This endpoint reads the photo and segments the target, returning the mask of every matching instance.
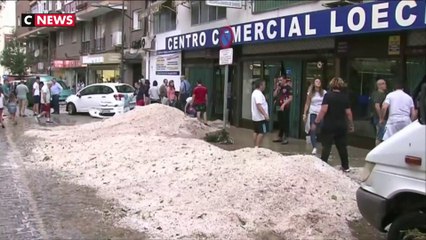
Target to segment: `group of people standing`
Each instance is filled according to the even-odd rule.
[[[145,105],[157,103],[179,108],[186,113],[191,112],[187,109],[193,109],[196,113],[197,118],[205,124],[207,124],[207,116],[206,112],[207,110],[208,92],[207,88],[203,85],[201,80],[199,80],[193,90],[190,83],[185,76],[181,76],[180,89],[176,90],[175,84],[173,80],[164,79],[163,84],[159,87],[157,81],[153,81],[151,87],[151,82],[148,80],[142,80],[134,84],[135,88],[136,104],[138,106],[145,106]]]
[[[60,94],[63,89],[61,85],[57,82],[55,78],[52,79],[52,81],[48,81],[45,83],[41,82],[39,77],[36,77],[36,81],[34,82],[32,91],[33,101],[33,113],[38,123],[42,117],[46,117],[46,123],[54,123],[51,120],[51,114],[60,114],[60,109],[59,98]],[[53,112],[51,112],[51,108],[53,108]]]
[[[321,159],[327,163],[333,143],[335,144],[340,158],[343,172],[349,171],[349,164],[347,146],[347,134],[355,131],[352,112],[350,106],[349,96],[346,90],[346,84],[341,78],[335,77],[328,84],[329,91],[327,92],[322,86],[322,81],[319,79],[315,79],[308,89],[307,96],[302,118],[305,123],[305,132],[309,134],[312,146],[312,154],[317,155],[317,137],[320,129],[322,146]],[[389,94],[387,90],[386,80],[380,79],[377,82],[377,91],[372,94],[372,100],[374,112],[373,119],[373,123],[376,130],[376,145],[387,139],[408,125],[417,118],[417,112],[412,97],[404,92],[403,84],[399,82],[395,83],[395,90]],[[289,144],[287,139],[290,119],[290,106],[293,96],[290,80],[284,77],[279,77],[274,92],[274,101],[278,117],[278,123],[279,127],[278,138],[273,141],[284,144]],[[265,82],[261,80],[257,80],[254,84],[255,89],[252,94],[252,102],[251,109],[254,128],[254,144],[256,148],[261,145],[263,137],[267,132],[267,123],[270,119],[268,105],[265,97],[262,92],[265,90]]]
[[[404,92],[404,85],[400,82],[395,82],[395,91],[388,93],[387,84],[384,79],[379,79],[376,83],[377,90],[372,95],[372,103],[373,113],[372,122],[376,132],[376,146],[407,126],[413,121],[417,119],[417,112],[415,108],[414,100],[411,96]]]
[[[136,104],[138,106],[142,106],[155,103],[159,103],[170,106],[174,107],[176,106],[177,98],[175,86],[173,80],[169,81],[164,78],[163,83],[159,88],[157,81],[153,81],[152,87],[149,80],[141,81],[134,83],[135,88]]]
[[[50,120],[51,104],[52,104],[54,110],[53,114],[59,114],[59,96],[62,90],[62,86],[54,79],[50,82],[44,84],[39,80],[41,78],[37,77],[32,87],[31,95],[33,99],[33,112],[38,122],[39,118],[45,116],[47,119],[46,123],[52,123],[51,118]],[[0,121],[2,128],[4,128],[3,117],[4,110],[6,107],[12,123],[16,125],[17,123],[16,115],[19,109],[19,117],[27,117],[26,113],[25,113],[28,106],[28,96],[30,91],[25,82],[26,81],[22,81],[15,87],[13,89],[7,79],[0,89]]]

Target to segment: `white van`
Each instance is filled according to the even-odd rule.
[[[414,122],[376,147],[366,156],[366,165],[364,169],[362,186],[358,190],[356,194],[358,207],[364,218],[377,229],[383,232],[387,232],[387,236],[388,240],[405,239],[414,239],[408,236],[412,234],[422,234],[426,235],[426,129],[425,121],[426,105],[426,84],[423,84],[420,97],[420,116],[419,120]]]

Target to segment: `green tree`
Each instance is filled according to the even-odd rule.
[[[29,65],[29,61],[27,61],[27,55],[26,57],[25,49],[17,39],[15,34],[14,32],[14,37],[10,41],[5,44],[5,49],[1,52],[0,57],[0,64],[9,69],[11,73],[17,75],[21,76],[25,75],[26,70]]]

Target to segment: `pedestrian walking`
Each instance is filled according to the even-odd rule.
[[[52,80],[52,84],[51,89],[52,99],[51,103],[53,108],[53,114],[60,114],[60,105],[59,101],[60,95],[63,90],[63,87],[57,82],[56,78],[53,78]]]
[[[158,82],[154,80],[153,82],[153,86],[149,89],[149,94],[150,102],[153,103],[160,103],[160,92],[158,86]]]
[[[53,123],[51,120],[51,90],[52,82],[47,82],[42,88],[41,90],[42,96],[41,95],[42,112],[38,115],[36,117],[37,122],[40,122],[40,118],[42,117],[46,117],[46,123]]]
[[[407,94],[403,91],[404,87],[402,82],[397,82],[395,85],[396,90],[388,94],[385,99],[382,106],[380,123],[384,124],[385,120],[384,117],[389,109],[389,116],[385,126],[385,131],[383,141],[389,138],[393,135],[407,126],[416,119],[416,113],[413,100],[411,96]]]
[[[376,146],[380,144],[383,140],[383,138],[385,130],[385,126],[386,122],[380,123],[380,119],[382,118],[381,113],[381,111],[382,105],[386,97],[387,91],[387,85],[385,80],[383,79],[379,79],[376,83],[376,91],[373,92],[371,97],[372,107],[372,123],[375,130],[376,136],[376,140],[375,142]],[[387,118],[386,116],[382,117],[386,120]]]
[[[4,85],[3,83],[2,88],[4,97],[4,101],[6,105],[9,99],[10,93],[12,92],[11,89],[11,85],[9,81],[10,80],[5,79],[4,81]]]
[[[18,101],[17,98],[14,93],[10,93],[9,98],[9,100],[7,104],[7,108],[11,119],[13,124],[16,125],[17,123],[16,118],[16,114],[18,105]]]
[[[263,140],[264,136],[267,132],[267,122],[269,121],[268,104],[264,95],[263,92],[265,89],[265,81],[259,79],[254,82],[254,86],[255,88],[251,96],[251,110],[253,125],[254,134],[253,135],[253,140],[255,148],[261,147]]]
[[[0,123],[2,128],[5,128],[3,121],[4,121],[3,117],[3,113],[5,105],[5,98],[3,92],[3,88],[0,88]]]
[[[322,83],[320,79],[315,79],[309,88],[302,118],[305,123],[305,132],[310,135],[310,138],[313,150],[312,149],[312,154],[315,155],[317,154],[317,131],[311,130],[311,125],[315,120],[320,112],[322,103],[326,92],[322,87]]]
[[[37,76],[32,88],[33,104],[33,112],[34,116],[37,116],[40,112],[40,77]]]
[[[134,94],[136,97],[136,105],[139,106],[143,106],[145,105],[144,100],[144,86],[143,82],[136,82],[135,85],[135,89],[136,89]]]
[[[177,97],[176,96],[176,91],[175,87],[174,82],[172,79],[169,83],[167,90],[167,94],[168,102],[169,106],[174,107],[176,106]]]
[[[19,109],[19,116],[22,117],[26,117],[26,116],[25,112],[28,105],[27,94],[28,96],[29,90],[27,86],[26,86],[24,81],[22,80],[18,86],[16,88],[16,92],[18,101]]]
[[[341,162],[341,169],[345,172],[350,172],[347,145],[347,136],[348,132],[354,132],[353,118],[348,95],[341,91],[346,87],[344,82],[341,78],[335,77],[329,82],[330,91],[325,94],[319,114],[311,126],[311,130],[315,131],[318,125],[323,121],[321,129],[321,139],[323,148],[322,149],[321,158],[324,162],[328,162],[329,156],[330,155],[333,141],[337,149]]]
[[[278,138],[272,141],[275,142],[280,142],[284,145],[289,143],[287,138],[289,133],[290,115],[290,106],[293,98],[293,94],[291,85],[291,81],[287,78],[281,77],[278,80],[276,88],[273,94],[275,98],[276,109],[278,114],[278,121],[279,129]]]
[[[201,80],[197,80],[197,86],[194,88],[192,97],[195,110],[196,110],[198,120],[202,122],[206,125],[208,124],[207,121],[207,116],[206,109],[207,111],[208,93],[208,88],[203,85]]]
[[[180,90],[179,93],[178,99],[180,107],[184,112],[184,107],[186,104],[186,99],[189,97],[191,97],[191,85],[185,76],[181,76]]]
[[[167,93],[168,85],[168,81],[169,80],[165,79],[164,78],[163,83],[160,87],[159,92],[160,92],[159,96],[160,94],[161,103],[167,105],[168,103]]]

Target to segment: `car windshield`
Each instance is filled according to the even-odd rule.
[[[118,92],[121,93],[132,93],[134,92],[134,88],[132,86],[128,85],[117,85],[119,86],[115,86]]]
[[[56,81],[60,84],[63,89],[69,89],[69,88],[66,84],[66,83],[60,80]]]

